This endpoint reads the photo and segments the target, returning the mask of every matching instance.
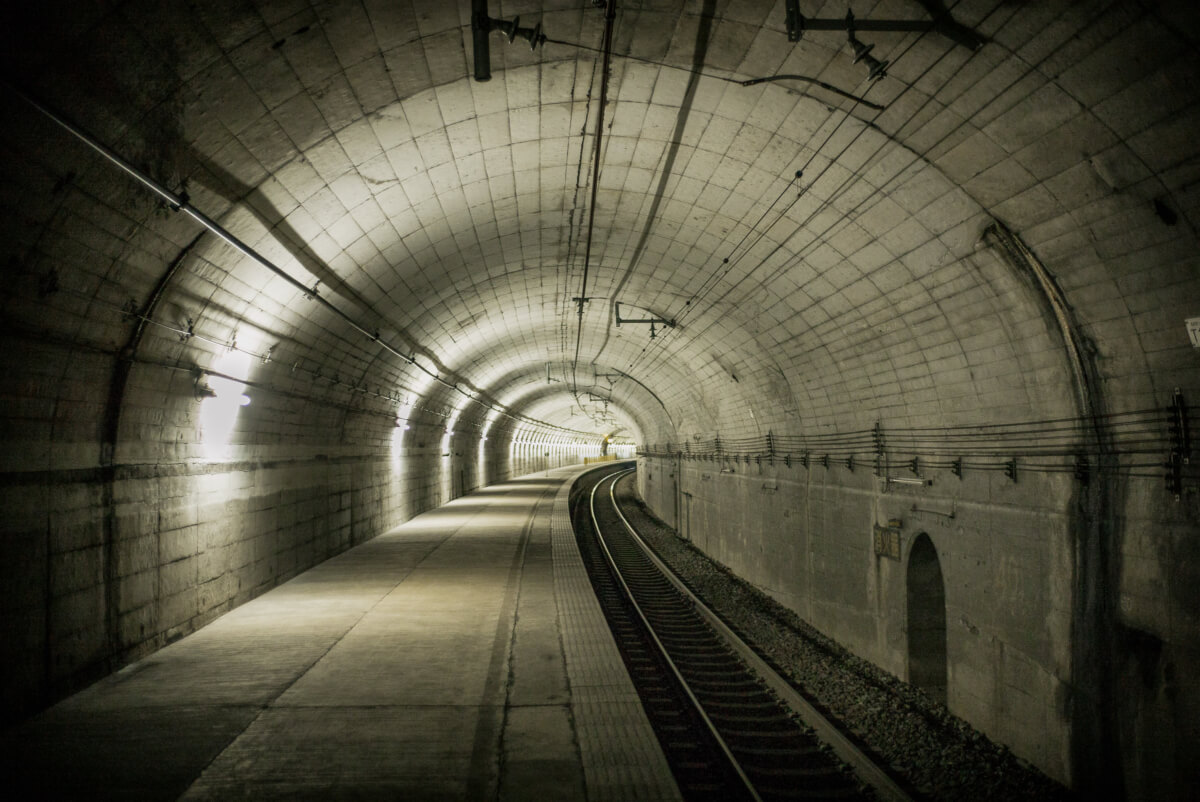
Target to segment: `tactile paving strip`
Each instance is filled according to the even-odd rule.
[[[570,520],[568,498],[574,476],[584,471],[577,468],[557,474],[567,479],[555,498],[550,524],[554,566],[554,586],[571,694],[571,707],[584,770],[588,800],[681,800],[680,793],[623,663],[597,601],[578,550]]]

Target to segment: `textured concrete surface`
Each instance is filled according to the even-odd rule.
[[[1071,723],[1064,709],[1071,692],[1066,681],[1071,658],[1071,589],[1074,573],[1068,517],[1054,503],[1055,480],[1030,476],[1015,484],[999,473],[967,475],[961,480],[938,473],[932,487],[887,487],[866,468],[853,473],[842,467],[739,464],[723,474],[719,463],[684,461],[678,475],[686,515],[679,528],[695,546],[750,581],[858,655],[905,679],[910,679],[906,575],[913,542],[924,532],[934,545],[945,588],[947,702],[950,710],[1056,778],[1069,777]],[[639,479],[651,508],[669,521],[674,508],[676,461],[642,459]],[[875,554],[874,526],[900,520],[900,560]]]
[[[605,13],[586,0],[488,0],[490,16],[541,26],[552,39],[536,50],[492,35],[490,83],[475,83],[469,0],[225,0],[215,3],[61,0],[3,6],[0,65],[12,86],[58,111],[272,261],[287,279],[226,243],[123,174],[7,87],[0,88],[0,339],[0,711],[14,722],[194,630],[327,558],[475,488],[593,456],[606,435],[628,446],[834,435],[884,428],[1070,422],[1061,453],[1017,486],[940,471],[929,498],[964,509],[960,525],[922,524],[946,559],[956,710],[1085,793],[1162,797],[1200,784],[1200,692],[1178,679],[1200,673],[1200,494],[1195,448],[1178,493],[1166,487],[1160,467],[1183,449],[1159,417],[1121,449],[1108,439],[1105,416],[1200,400],[1200,351],[1189,343],[1185,320],[1200,316],[1200,59],[1200,19],[1191,0],[1127,3],[955,0],[948,11],[984,41],[973,50],[934,30],[859,31],[889,74],[871,84],[842,32],[810,30],[798,44],[787,40],[783,0],[615,0],[607,100],[597,157]],[[799,477],[780,477],[773,496],[738,478],[697,468],[681,489],[658,488],[665,516],[696,498],[696,530],[714,554],[806,609],[862,654],[899,671],[902,590],[867,552],[871,528],[897,513],[861,475],[837,467],[787,500]],[[924,4],[897,0],[800,0],[805,16],[929,22]],[[616,323],[622,317],[671,319],[675,328]]]
[[[228,799],[288,798],[563,799],[675,798],[674,785],[638,703],[610,639],[597,635],[580,649],[573,634],[581,626],[594,628],[598,614],[570,533],[566,496],[575,468],[539,478],[492,486],[411,521],[316,567],[5,733],[2,744],[6,776],[37,798]],[[635,704],[606,707],[599,718],[586,715],[598,692]],[[597,670],[609,674],[603,682],[588,678]]]

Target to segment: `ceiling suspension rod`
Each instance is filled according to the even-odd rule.
[[[585,244],[585,256],[580,294],[575,300],[577,304],[577,334],[575,350],[572,366],[572,394],[577,395],[576,373],[579,359],[582,333],[582,321],[584,306],[588,302],[587,288],[598,186],[602,148],[602,135],[612,53],[612,37],[615,19],[616,0],[607,0],[605,15],[605,27],[603,45],[603,58],[598,112],[595,131],[595,148],[589,209],[588,232]]]

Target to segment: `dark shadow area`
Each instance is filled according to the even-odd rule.
[[[917,536],[910,553],[906,578],[908,661],[908,676],[910,684],[922,689],[939,703],[946,704],[947,669],[945,588],[937,553],[928,535],[923,533]]]

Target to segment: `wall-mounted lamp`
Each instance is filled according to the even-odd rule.
[[[231,394],[227,391],[232,388],[234,382],[221,378],[219,385],[221,389],[214,388],[209,382],[205,380],[202,372],[197,371],[194,387],[194,395],[197,401],[203,401],[207,399],[221,397],[232,401]],[[251,399],[248,395],[239,393],[237,397],[237,405],[244,407],[251,403]]]
[[[198,374],[194,383],[194,395],[197,400],[201,400],[216,397],[217,393],[203,378],[202,374]]]

